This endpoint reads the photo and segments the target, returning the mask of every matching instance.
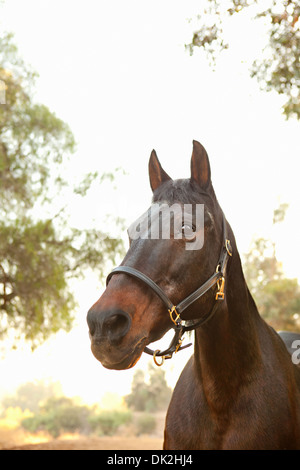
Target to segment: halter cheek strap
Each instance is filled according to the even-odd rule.
[[[220,257],[214,274],[208,280],[192,293],[175,306],[161,288],[151,279],[146,275],[136,269],[129,266],[120,266],[113,269],[105,281],[107,285],[113,275],[120,273],[125,273],[140,280],[150,287],[160,298],[167,308],[171,319],[173,323],[173,328],[175,332],[174,336],[168,348],[163,351],[158,350],[154,351],[147,347],[144,350],[144,352],[153,356],[154,362],[158,365],[162,365],[165,359],[171,358],[173,354],[190,346],[192,343],[182,346],[182,337],[185,332],[198,328],[208,321],[214,315],[219,305],[219,301],[224,300],[224,291],[226,270],[229,257],[233,255],[230,241],[227,236],[227,228],[225,218],[223,214],[223,242]],[[183,311],[200,298],[216,284],[218,288],[215,298],[215,302],[211,310],[199,320],[194,320],[186,322],[180,318]],[[158,363],[156,357],[162,357],[162,362]]]

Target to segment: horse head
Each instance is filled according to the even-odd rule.
[[[153,149],[149,162],[149,175],[153,196],[151,207],[129,228],[129,249],[119,269],[110,274],[105,292],[88,312],[87,319],[91,341],[91,349],[94,355],[106,368],[119,370],[133,367],[149,344],[162,338],[170,328],[182,327],[181,321],[190,322],[202,319],[215,303],[215,297],[211,293],[210,288],[219,285],[224,273],[216,271],[224,271],[227,259],[222,250],[222,234],[224,230],[224,217],[213,190],[209,160],[205,148],[198,142],[194,141],[191,162],[191,178],[173,180],[163,169]],[[208,289],[191,302],[187,302],[181,319],[174,306],[186,299],[212,278]],[[174,309],[173,316],[169,314],[165,304],[170,298]],[[164,231],[164,220],[168,220],[167,235]],[[197,220],[197,206],[203,209]],[[168,210],[164,213],[162,207]],[[167,300],[163,302],[165,296]]]

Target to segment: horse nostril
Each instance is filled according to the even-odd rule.
[[[89,310],[87,317],[87,321],[90,335],[94,340],[98,340],[105,337],[111,341],[115,342],[122,339],[126,334],[129,330],[131,325],[131,318],[128,313],[118,309],[112,309],[107,311],[101,312],[97,308],[93,307]]]
[[[122,311],[118,311],[107,316],[103,322],[102,327],[102,333],[107,336],[108,336],[111,341],[116,341],[122,339],[126,334],[129,330],[131,323],[131,318],[127,313]]]

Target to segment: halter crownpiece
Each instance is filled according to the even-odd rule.
[[[175,334],[168,348],[163,351],[158,350],[154,351],[145,346],[144,352],[153,356],[154,361],[156,365],[161,366],[165,359],[170,359],[176,353],[192,345],[192,342],[182,347],[183,335],[186,331],[193,330],[201,326],[209,320],[215,313],[219,305],[219,301],[224,300],[225,295],[224,291],[226,270],[228,261],[232,254],[232,249],[230,240],[228,239],[226,221],[223,213],[223,242],[219,259],[215,272],[208,280],[192,293],[175,306],[160,287],[151,279],[146,275],[132,267],[122,265],[113,269],[106,279],[106,286],[113,275],[120,273],[125,273],[140,280],[149,286],[160,298],[166,306],[169,312],[170,318],[174,325]],[[186,322],[180,318],[181,313],[202,296],[216,284],[218,289],[216,293],[215,302],[211,310],[199,320],[193,320]],[[162,360],[159,364],[156,358],[161,356]]]

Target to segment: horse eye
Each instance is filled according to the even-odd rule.
[[[192,224],[187,223],[183,223],[182,226],[182,232],[186,238],[190,238],[194,236],[196,231],[196,227]]]
[[[182,231],[188,230],[189,231],[194,231],[192,232],[196,231],[196,226],[195,228],[194,224],[183,223],[182,226]]]

